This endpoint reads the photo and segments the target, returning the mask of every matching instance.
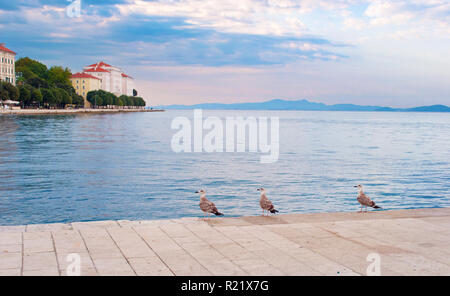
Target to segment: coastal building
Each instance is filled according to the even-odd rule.
[[[122,93],[128,96],[133,96],[133,90],[135,89],[134,80],[131,76],[126,75],[126,74],[123,73],[121,74],[122,78]]]
[[[135,87],[134,83],[134,79],[130,76],[126,75],[120,68],[110,65],[102,61],[98,62],[98,63],[87,66],[83,68],[83,72],[91,75],[101,80],[101,89],[109,92],[113,93],[118,96],[122,95],[133,96],[133,90]]]
[[[94,76],[87,73],[76,73],[72,75],[70,79],[73,86],[77,94],[83,97],[84,99],[84,104],[85,108],[87,108],[91,107],[89,102],[87,100],[87,92],[102,89],[102,80]]]
[[[13,84],[14,86],[16,83],[16,81],[15,76],[16,78],[15,69],[15,59],[16,53],[10,49],[6,48],[5,43],[0,43],[0,79],[1,81],[5,81]]]

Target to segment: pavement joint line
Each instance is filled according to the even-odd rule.
[[[4,262],[3,274],[28,275],[31,264],[39,270],[53,273],[55,262],[58,269],[57,275],[64,275],[64,258],[58,256],[73,249],[68,241],[67,250],[65,240],[73,241],[80,252],[87,252],[92,263],[85,272],[100,274],[98,269],[103,261],[111,268],[133,270],[133,275],[141,274],[140,267],[145,272],[161,272],[172,275],[187,274],[270,274],[291,275],[307,273],[329,275],[336,275],[336,271],[344,271],[345,275],[365,275],[366,257],[371,252],[381,254],[388,265],[383,267],[387,275],[450,275],[450,251],[448,247],[450,240],[450,208],[424,209],[374,212],[364,215],[348,213],[290,214],[280,215],[278,220],[257,217],[225,218],[212,219],[206,223],[176,219],[142,224],[138,221],[128,228],[113,220],[82,224],[79,229],[74,229],[71,223],[8,226],[0,227],[0,234],[6,233],[6,244],[14,244],[15,255],[8,255],[8,262]],[[134,254],[133,246],[127,240],[135,236],[145,243],[141,247],[149,252],[147,260],[134,262],[133,255],[127,259],[129,249]],[[113,258],[107,257],[95,263],[96,254],[106,256],[112,250],[117,256]],[[209,258],[217,258],[224,266],[209,266]],[[171,257],[171,250],[178,254],[183,262]],[[59,230],[67,230],[68,226],[71,230],[59,238]],[[96,241],[98,237],[104,237],[106,245]],[[32,255],[28,263],[28,255]]]
[[[52,243],[56,258],[57,265],[58,271],[58,275],[61,276],[60,264],[59,261],[58,256],[58,252],[57,252],[55,243],[53,233],[54,232],[50,231],[51,239],[52,239]]]
[[[441,261],[442,259],[431,258],[427,252],[423,253],[416,253],[418,252],[407,248],[398,248],[403,250],[405,254],[406,253],[410,253],[413,254],[417,256],[422,256],[426,258],[431,261],[434,261],[439,263],[450,267],[450,264],[447,262]],[[390,242],[388,239],[384,238],[378,238],[378,237],[368,233],[368,237],[374,240],[376,240],[384,244],[389,244]],[[367,248],[371,247],[366,245],[363,243],[359,243],[361,242],[351,240],[352,242],[357,243]],[[386,254],[383,256],[392,257],[392,255],[390,254]],[[402,260],[400,260],[408,264],[410,263],[410,262]],[[402,226],[399,227],[402,228],[407,229],[409,229]],[[407,218],[399,218],[402,219],[409,219]],[[416,219],[420,219],[418,218],[413,218]],[[445,250],[442,251],[445,253]]]
[[[145,240],[134,227],[131,227],[131,228],[139,237],[153,252],[159,259],[167,268],[175,277],[176,275],[175,273],[170,267],[160,256]]]
[[[244,229],[242,229],[242,231],[263,242],[274,248],[280,252],[296,261],[309,267],[313,270],[319,273],[321,272],[317,270],[313,267],[304,262],[301,261],[290,254],[284,250],[279,248],[278,247],[273,245],[268,241],[261,239],[250,232]],[[298,247],[304,248],[310,251],[319,255],[321,255],[320,254],[310,249],[305,247],[300,246]],[[290,242],[295,244],[297,245],[299,244],[283,236],[283,238],[284,238]],[[280,234],[275,233],[269,229],[268,229],[264,227],[265,230],[275,234],[278,235]],[[351,270],[354,272],[356,271]]]
[[[228,236],[219,229],[216,230],[221,233],[224,236],[228,238],[245,250],[250,253],[256,256],[256,257],[261,259],[268,264],[273,268],[280,271],[284,274],[285,273],[274,266],[270,263],[263,259],[258,255],[253,252],[254,251],[249,250],[243,246],[241,244],[230,237]],[[264,243],[268,244],[265,242],[264,242]]]
[[[113,242],[119,250],[122,255],[126,261],[127,263],[133,271],[134,274],[137,275],[137,273],[126,256],[125,255],[117,243],[114,239],[111,234],[108,230],[109,229],[105,228],[106,231]]]
[[[80,229],[76,230],[74,229],[80,236],[86,249],[89,256],[91,260],[95,270],[98,275],[99,273],[99,272],[94,260],[93,259],[85,240],[81,233]]]
[[[187,254],[195,261],[212,275],[214,274],[205,266],[196,259],[191,253],[186,250],[177,242],[166,232],[159,226],[156,227],[158,228],[177,245]]]
[[[247,273],[246,271],[245,271],[239,266],[230,258],[221,252],[220,250],[213,246],[205,240],[204,239],[200,237],[195,233],[184,225],[183,225],[180,223],[181,226],[185,229],[190,232],[199,239],[203,242],[204,242],[211,248],[215,250],[225,258],[229,260],[232,264],[242,271],[242,272]]]
[[[21,256],[22,254],[21,258],[22,256],[20,273],[21,277],[23,275],[24,259],[24,234],[22,231],[21,235],[21,239],[22,245],[21,243],[22,248],[20,249],[22,249]]]
[[[313,253],[317,254],[317,255],[325,258],[331,262],[346,268],[351,271],[357,274],[361,275],[361,273],[346,265],[336,261],[334,258],[331,258],[326,255],[319,252],[313,249],[306,247],[301,247],[308,250]],[[282,235],[275,232],[274,233],[281,236],[287,240],[293,243],[298,245],[298,243]],[[317,270],[315,266],[310,265],[306,262],[302,263],[308,266],[314,270],[320,273],[321,272]],[[295,231],[299,233],[304,234],[300,229],[293,228],[294,230]],[[267,230],[272,231],[266,227],[264,227],[266,225],[261,225]],[[280,250],[283,250],[273,245],[272,246]]]

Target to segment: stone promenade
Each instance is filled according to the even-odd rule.
[[[75,253],[80,256],[81,275],[91,276],[100,275],[182,276],[191,275],[366,275],[371,258],[380,258],[381,275],[450,275],[450,208],[433,209],[404,210],[355,213],[292,214],[264,217],[219,218],[206,221],[197,218],[156,221],[110,221],[18,226],[0,226],[0,275],[67,275],[67,267],[74,261],[67,255]]]

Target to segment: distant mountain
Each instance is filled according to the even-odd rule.
[[[236,103],[232,104],[210,103],[191,105],[179,105],[157,106],[158,109],[175,109],[184,110],[195,109],[218,110],[293,110],[316,111],[373,111],[396,112],[450,112],[450,107],[443,105],[424,106],[411,108],[396,108],[376,106],[366,106],[350,104],[344,104],[328,105],[321,103],[312,102],[305,100],[290,101],[286,100],[277,99],[258,103]]]

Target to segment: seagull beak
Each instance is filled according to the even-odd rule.
[[[354,186],[352,187],[357,188],[359,186]]]
[[[259,187],[257,190],[258,191],[260,191]]]
[[[199,191],[194,192],[197,193],[199,193]]]

